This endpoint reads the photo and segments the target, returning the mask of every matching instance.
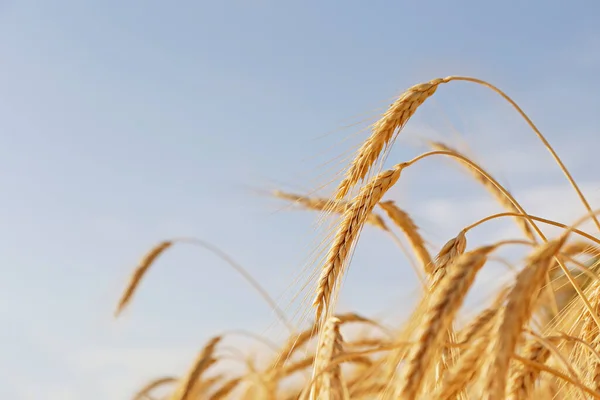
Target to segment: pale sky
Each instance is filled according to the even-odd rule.
[[[413,84],[448,75],[470,75],[491,81],[516,99],[549,138],[595,207],[600,207],[600,183],[593,163],[600,141],[600,79],[600,4],[596,1],[554,1],[308,2],[256,0],[209,2],[0,0],[0,217],[0,322],[0,397],[18,400],[124,400],[152,377],[182,373],[210,335],[236,328],[265,334],[276,321],[272,312],[244,281],[209,252],[189,247],[175,247],[155,264],[121,320],[111,317],[116,301],[138,259],[160,239],[193,235],[223,248],[286,307],[290,284],[307,262],[318,238],[314,230],[316,214],[290,210],[279,202],[259,194],[259,190],[311,191],[333,179],[350,153],[368,134],[364,128],[402,91]],[[457,82],[440,87],[436,95],[419,110],[390,153],[389,163],[404,161],[424,151],[421,139],[438,138],[469,152],[511,189],[528,211],[569,223],[584,212],[551,158],[517,114],[492,92],[468,83]],[[445,160],[429,159],[409,169],[388,196],[410,212],[428,240],[439,246],[480,216],[501,211],[488,194]],[[406,261],[386,235],[368,227],[363,233],[344,286],[340,307],[371,315],[407,312],[419,288]],[[516,231],[508,220],[480,228],[470,247]]]

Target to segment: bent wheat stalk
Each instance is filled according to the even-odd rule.
[[[117,318],[130,302],[142,279],[148,271],[151,266],[161,254],[175,243],[185,243],[200,247],[212,253],[224,261],[247,281],[259,294],[272,309],[283,324],[287,327],[290,332],[294,332],[296,329],[288,320],[286,315],[259,282],[240,265],[219,248],[209,243],[199,239],[193,238],[179,238],[161,242],[153,248],[144,256],[142,260],[134,271],[121,298],[120,299],[115,314]]]
[[[464,167],[465,167],[480,184],[493,195],[498,202],[509,211],[515,213],[519,213],[518,208],[513,204],[510,201],[501,191],[488,180],[484,174],[473,168],[462,163],[459,164]],[[527,221],[520,218],[515,219],[522,231],[527,238],[535,242],[537,238]],[[466,158],[466,157],[454,149],[441,142],[430,142],[431,147],[435,150],[447,151],[459,154]],[[487,176],[491,176],[488,172]]]
[[[338,187],[335,199],[342,199],[354,185],[364,178],[380,155],[384,148],[389,148],[402,128],[425,100],[433,95],[440,84],[455,81],[464,81],[474,83],[488,88],[500,95],[516,110],[527,123],[550,153],[576,192],[579,198],[593,220],[596,226],[600,231],[600,222],[593,212],[591,206],[557,153],[534,123],[513,99],[497,87],[486,81],[472,77],[460,76],[449,76],[445,78],[437,78],[429,82],[413,86],[403,93],[397,101],[392,104],[380,120],[373,126],[372,133],[359,150],[347,172],[345,177]]]

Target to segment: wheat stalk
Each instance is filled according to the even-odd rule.
[[[518,208],[506,197],[504,193],[499,190],[486,176],[479,171],[463,163],[459,163],[470,172],[474,179],[482,185],[506,210],[510,212],[519,213]],[[515,218],[516,222],[526,237],[535,242],[537,238],[526,219],[520,218]],[[441,142],[430,142],[431,147],[437,150],[453,152],[464,157],[461,153]]]

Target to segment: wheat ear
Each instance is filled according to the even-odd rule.
[[[594,319],[588,310],[583,310],[584,315],[582,325],[582,334],[583,338],[596,352],[600,352],[600,334]],[[587,384],[595,390],[600,392],[600,361],[595,357],[590,357],[588,363]],[[592,311],[600,315],[600,281],[594,281],[590,289],[590,300],[592,307]]]
[[[326,198],[305,196],[298,194],[285,192],[278,190],[273,191],[273,195],[278,198],[294,202],[298,204],[306,209],[328,213],[343,214],[349,205],[349,202],[342,200],[334,200]],[[388,228],[381,216],[372,212],[368,214],[366,222],[387,232]]]
[[[495,246],[486,246],[464,254],[457,258],[448,269],[447,276],[434,288],[426,310],[416,344],[412,347],[404,366],[400,392],[402,399],[413,399],[418,397],[424,378],[432,365],[434,356],[443,344],[444,339],[447,335],[455,316],[463,302],[469,289],[473,282],[477,273],[485,263],[489,252],[493,250]]]
[[[476,339],[469,343],[469,346],[463,354],[461,354],[454,366],[444,374],[442,381],[431,398],[438,400],[448,400],[458,398],[461,391],[465,390],[469,383],[475,380],[482,362],[481,355],[489,344],[490,336],[486,333],[476,337]]]
[[[384,172],[373,178],[368,184],[364,186],[345,211],[321,272],[318,282],[315,298],[313,304],[316,308],[316,321],[320,321],[324,311],[330,310],[332,298],[335,294],[345,270],[347,260],[364,224],[367,217],[384,195],[399,179],[404,164],[398,164],[392,169]]]
[[[462,254],[464,253],[467,243],[465,231],[461,231],[456,237],[449,240],[442,248],[437,255],[434,262],[430,277],[430,289],[433,289],[445,276],[447,272],[447,267]]]
[[[509,400],[525,400],[529,399],[534,390],[536,381],[540,375],[540,371],[525,364],[518,362],[509,379],[507,392]],[[537,340],[529,340],[523,347],[523,352],[522,357],[535,362],[543,364],[547,361],[551,354],[550,350]]]
[[[207,399],[211,400],[222,400],[227,396],[242,382],[242,378],[232,378],[227,381]]]
[[[424,103],[426,99],[433,95],[439,85],[444,82],[444,79],[435,79],[429,82],[415,85],[404,92],[388,109],[384,114],[372,127],[372,132],[370,136],[359,149],[343,180],[339,185],[336,192],[335,199],[343,199],[348,193],[350,189],[366,176],[370,168],[375,162],[383,150],[391,145],[395,137],[414,114],[420,105]]]
[[[328,368],[332,360],[343,353],[343,340],[340,330],[340,320],[335,317],[331,317],[326,323],[320,339],[320,344],[316,354],[313,372],[313,377],[314,381],[310,397],[311,400],[342,400],[348,397],[346,388],[341,375],[341,368],[339,363],[332,368]]]
[[[216,336],[210,340],[200,352],[194,364],[186,376],[181,382],[176,392],[171,396],[170,400],[190,400],[190,394],[193,390],[203,372],[204,372],[216,361],[213,357],[214,352],[217,345],[221,340],[222,336]]]
[[[133,273],[120,299],[115,313],[115,317],[118,316],[129,303],[133,295],[141,280],[151,266],[162,253],[173,245],[173,241],[163,241],[158,244],[149,251],[142,259]]]
[[[526,265],[517,276],[515,284],[507,295],[507,302],[503,310],[494,339],[487,358],[490,362],[488,366],[484,384],[486,396],[485,400],[504,400],[505,397],[510,360],[515,350],[525,324],[529,321],[540,292],[542,290],[546,275],[553,261],[554,256],[558,253],[567,236],[563,236],[559,239],[550,241],[542,245],[530,256]]]
[[[420,234],[416,225],[410,216],[396,205],[394,201],[391,200],[380,202],[379,205],[386,213],[391,220],[402,230],[424,270],[427,274],[431,274],[432,264],[431,256],[425,246],[425,242]]]

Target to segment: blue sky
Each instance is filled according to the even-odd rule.
[[[364,128],[402,91],[415,83],[453,74],[477,76],[497,84],[517,100],[557,148],[595,207],[600,206],[600,184],[592,166],[599,142],[600,5],[595,1],[497,2],[464,1],[398,2],[279,2],[263,0],[209,2],[117,1],[0,1],[0,222],[0,321],[0,395],[17,400],[125,399],[151,377],[183,372],[205,340],[214,333],[239,328],[265,334],[274,323],[274,315],[249,286],[212,254],[191,247],[176,247],[157,262],[121,320],[111,319],[115,303],[136,262],[156,241],[175,236],[196,236],[219,246],[250,271],[286,307],[291,283],[307,261],[318,237],[314,230],[315,214],[292,211],[255,190],[311,191],[335,178],[348,154],[368,135]],[[470,152],[509,186],[530,212],[570,221],[583,212],[550,157],[515,113],[493,93],[467,83],[446,84],[415,116],[390,154],[390,162],[404,161],[423,151],[422,138],[443,139]],[[472,220],[499,209],[487,194],[444,160],[431,159],[404,173],[400,184],[389,194],[413,215],[432,244],[441,245]],[[392,243],[380,232],[364,229],[339,306],[369,314],[408,310],[418,287],[409,268]],[[500,223],[480,230],[474,244],[514,231],[512,225]]]

